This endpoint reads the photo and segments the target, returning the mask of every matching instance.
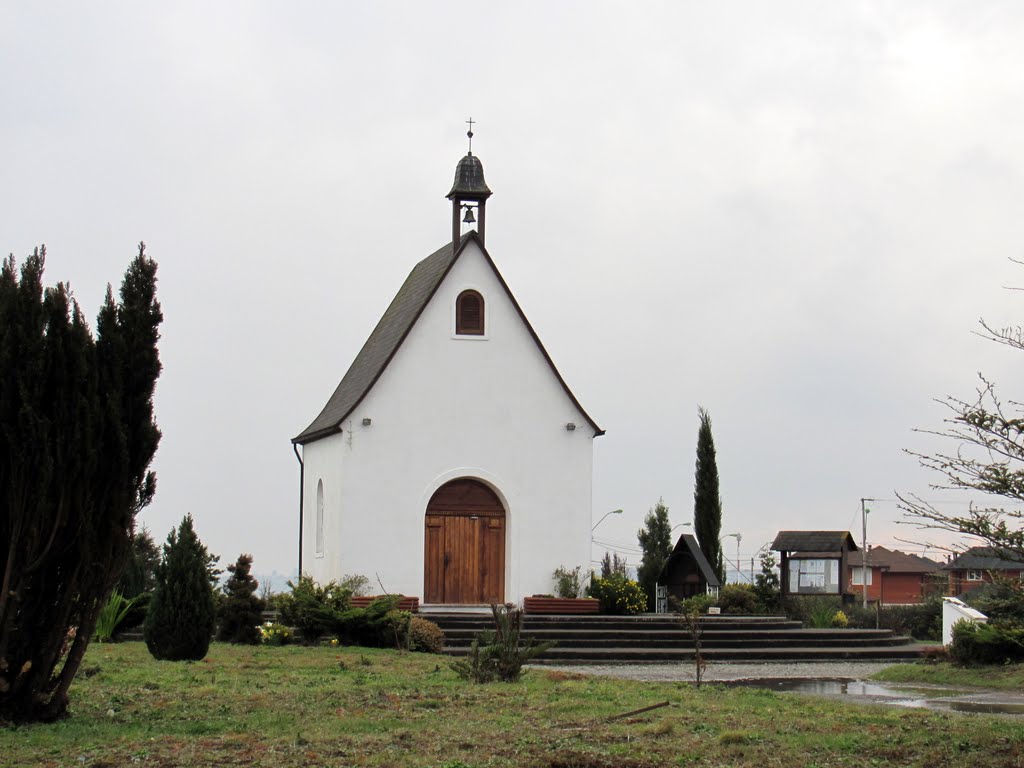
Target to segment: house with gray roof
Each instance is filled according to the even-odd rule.
[[[930,595],[941,594],[945,591],[945,579],[941,578],[941,564],[927,558],[879,546],[869,547],[868,552],[858,551],[850,552],[847,559],[848,577],[848,591],[862,599],[865,587],[869,601],[892,605],[918,604]]]
[[[423,604],[470,605],[521,601],[522,596],[549,591],[552,572],[560,565],[589,563],[593,440],[604,433],[566,383],[485,246],[487,202],[491,196],[480,160],[471,151],[458,162],[451,192],[451,240],[415,265],[323,407],[292,440],[300,465],[300,570],[321,582],[361,573],[391,592],[419,598]],[[586,302],[567,305],[567,311],[588,311]]]
[[[949,594],[955,596],[992,582],[996,574],[1004,578],[1024,580],[1024,560],[1017,553],[988,547],[978,546],[969,549],[955,557],[949,562],[942,566],[942,570],[949,574]]]

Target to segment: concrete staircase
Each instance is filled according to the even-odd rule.
[[[919,658],[927,646],[914,643],[909,637],[895,636],[891,630],[852,629],[805,629],[801,623],[782,616],[702,616],[702,652],[709,661],[755,661],[900,660]],[[678,620],[670,615],[643,615],[628,617],[604,616],[525,616],[524,635],[541,641],[554,640],[558,644],[536,659],[540,663],[566,664],[649,663],[685,661],[694,657],[693,641]],[[453,655],[464,655],[478,631],[494,627],[491,617],[471,614],[433,613],[426,617],[441,626],[446,635],[446,652]]]

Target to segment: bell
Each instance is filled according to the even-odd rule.
[[[471,224],[476,222],[476,220],[472,208],[467,206],[465,215],[462,223]]]

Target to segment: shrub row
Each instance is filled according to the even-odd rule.
[[[323,585],[317,584],[311,577],[303,576],[295,583],[289,582],[292,591],[275,601],[282,625],[295,628],[303,642],[314,645],[327,635],[346,645],[406,648],[417,651],[439,652],[443,646],[443,633],[435,623],[396,609],[401,597],[396,595],[375,600],[365,607],[351,607],[352,590],[333,582]],[[270,637],[265,630],[264,637],[270,642],[287,642],[288,638],[279,628],[271,627]]]
[[[1002,664],[1024,661],[1024,627],[996,623],[988,624],[978,624],[961,621],[953,627],[953,641],[949,648],[950,658],[956,663],[963,665]]]

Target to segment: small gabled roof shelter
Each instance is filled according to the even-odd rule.
[[[851,552],[860,551],[850,531],[779,531],[770,549],[775,551],[795,553],[839,553],[844,551]]]
[[[720,585],[719,579],[701,549],[695,537],[690,534],[683,534],[679,538],[673,550],[666,561],[657,579],[659,585],[667,587],[668,594],[679,599],[683,599],[708,592],[709,588],[717,589]]]

